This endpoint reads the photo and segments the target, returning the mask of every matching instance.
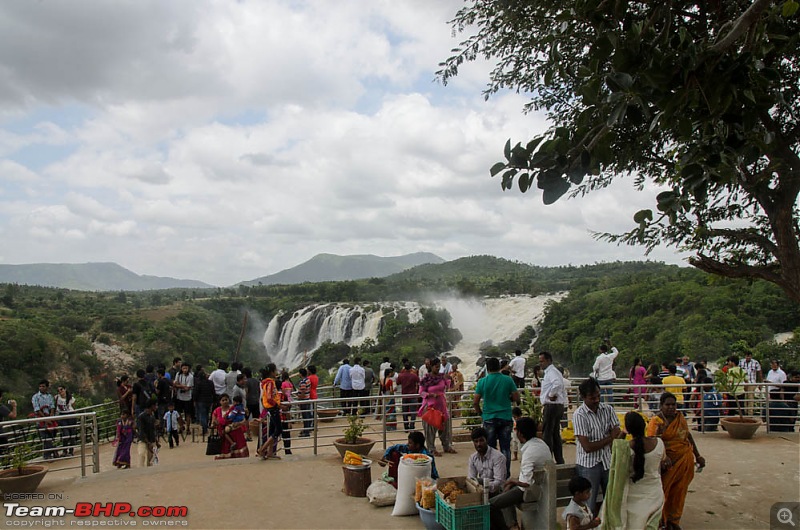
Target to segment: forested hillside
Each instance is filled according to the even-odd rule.
[[[589,372],[602,339],[609,336],[622,353],[617,362],[619,377],[626,373],[634,357],[640,357],[646,362],[663,362],[683,355],[712,362],[750,348],[758,359],[779,358],[787,365],[800,368],[800,348],[796,340],[782,347],[771,341],[775,333],[790,331],[800,334],[800,306],[788,300],[778,287],[764,282],[734,281],[708,275],[694,269],[664,266],[657,272],[647,271],[631,274],[582,279],[574,283],[569,295],[559,303],[551,306],[546,314],[536,349],[552,351],[556,360],[584,374]]]

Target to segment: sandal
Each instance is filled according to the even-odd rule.
[[[445,453],[456,454],[457,454],[457,451],[455,449],[451,447],[444,450]]]
[[[436,450],[435,449],[433,453],[434,457],[442,457],[443,455],[442,453]]]

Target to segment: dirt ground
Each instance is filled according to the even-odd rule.
[[[71,509],[79,502],[101,503],[126,502],[135,507],[152,505],[189,507],[187,517],[159,520],[134,517],[83,519],[48,517],[8,517],[5,506],[0,518],[2,528],[64,526],[79,526],[84,523],[106,526],[150,526],[154,524],[196,529],[226,528],[367,529],[424,528],[418,516],[391,517],[391,507],[377,508],[369,505],[366,499],[349,497],[342,493],[343,477],[340,460],[333,447],[322,448],[316,457],[309,448],[294,449],[294,454],[279,461],[262,461],[257,458],[217,461],[204,455],[205,445],[188,440],[176,449],[162,448],[158,467],[118,470],[111,465],[113,448],[106,446],[102,449],[101,472],[80,479],[78,470],[50,471],[37,492],[57,497],[63,493],[63,499],[19,501],[22,506],[63,506]],[[690,488],[683,521],[685,529],[768,529],[771,504],[781,501],[800,501],[800,435],[793,433],[779,435],[760,432],[752,441],[731,440],[725,433],[711,433],[697,436],[699,449],[708,462],[704,472],[696,476]],[[457,444],[458,454],[436,458],[441,476],[465,476],[467,459],[472,450],[471,442]],[[568,462],[574,461],[574,446],[566,446],[565,456]],[[382,454],[380,441],[370,456],[375,460]],[[377,479],[383,469],[373,464],[372,479]],[[512,473],[517,474],[518,462],[512,462]],[[397,433],[398,442],[405,435]]]

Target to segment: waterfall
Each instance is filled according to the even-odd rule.
[[[406,311],[410,322],[415,323],[422,319],[420,304],[413,302],[397,302],[359,305],[336,303],[310,305],[294,312],[278,314],[271,320],[264,335],[263,342],[269,356],[278,367],[295,368],[302,364],[306,353],[310,354],[328,339],[334,343],[343,342],[351,346],[361,345],[367,338],[378,339],[384,315]],[[450,354],[459,357],[462,362],[460,369],[467,379],[471,379],[475,371],[481,344],[490,341],[495,344],[508,340],[516,339],[529,324],[538,329],[547,303],[552,300],[559,300],[563,294],[532,297],[520,295],[495,298],[473,299],[454,298],[433,300],[430,305],[447,310],[451,316],[453,328],[459,329],[463,337]]]
[[[343,342],[351,346],[361,345],[367,338],[375,340],[379,335],[383,316],[406,310],[410,322],[415,323],[422,319],[419,304],[408,302],[399,303],[388,303],[360,305],[332,303],[307,306],[290,314],[280,313],[271,320],[264,335],[263,342],[267,352],[274,363],[280,368],[284,367],[292,369],[303,363],[306,352],[310,354],[328,340],[334,343]]]
[[[437,300],[434,305],[445,309],[450,313],[453,327],[461,331],[462,339],[449,354],[460,358],[462,362],[459,369],[467,379],[472,379],[477,368],[476,363],[480,356],[479,349],[482,344],[488,342],[496,344],[515,339],[522,333],[526,326],[532,325],[538,332],[547,302],[561,300],[567,293],[535,296],[517,295],[494,298],[477,298],[471,299],[457,298]],[[527,359],[528,364],[539,361]]]

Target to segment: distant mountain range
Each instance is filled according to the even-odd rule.
[[[432,253],[420,252],[394,257],[384,257],[372,255],[352,255],[342,256],[331,254],[319,254],[307,261],[296,266],[271,275],[265,276],[240,283],[249,287],[253,285],[292,284],[308,282],[355,280],[376,277],[385,277],[424,264],[440,264],[446,261]]]
[[[200,289],[216,287],[200,281],[137,274],[115,263],[54,264],[41,263],[13,265],[0,264],[0,283],[11,283],[89,291],[137,291],[179,288],[193,288]],[[353,280],[376,277],[385,277],[424,264],[439,264],[446,261],[433,254],[423,252],[393,257],[383,257],[372,255],[356,255],[342,256],[330,254],[320,254],[301,264],[274,274],[240,283],[246,285],[294,284],[308,282]]]
[[[199,281],[144,275],[139,275],[115,263],[53,264],[41,263],[37,264],[5,265],[0,263],[0,283],[12,283],[92,291],[136,291],[175,288],[210,288],[214,286]]]

